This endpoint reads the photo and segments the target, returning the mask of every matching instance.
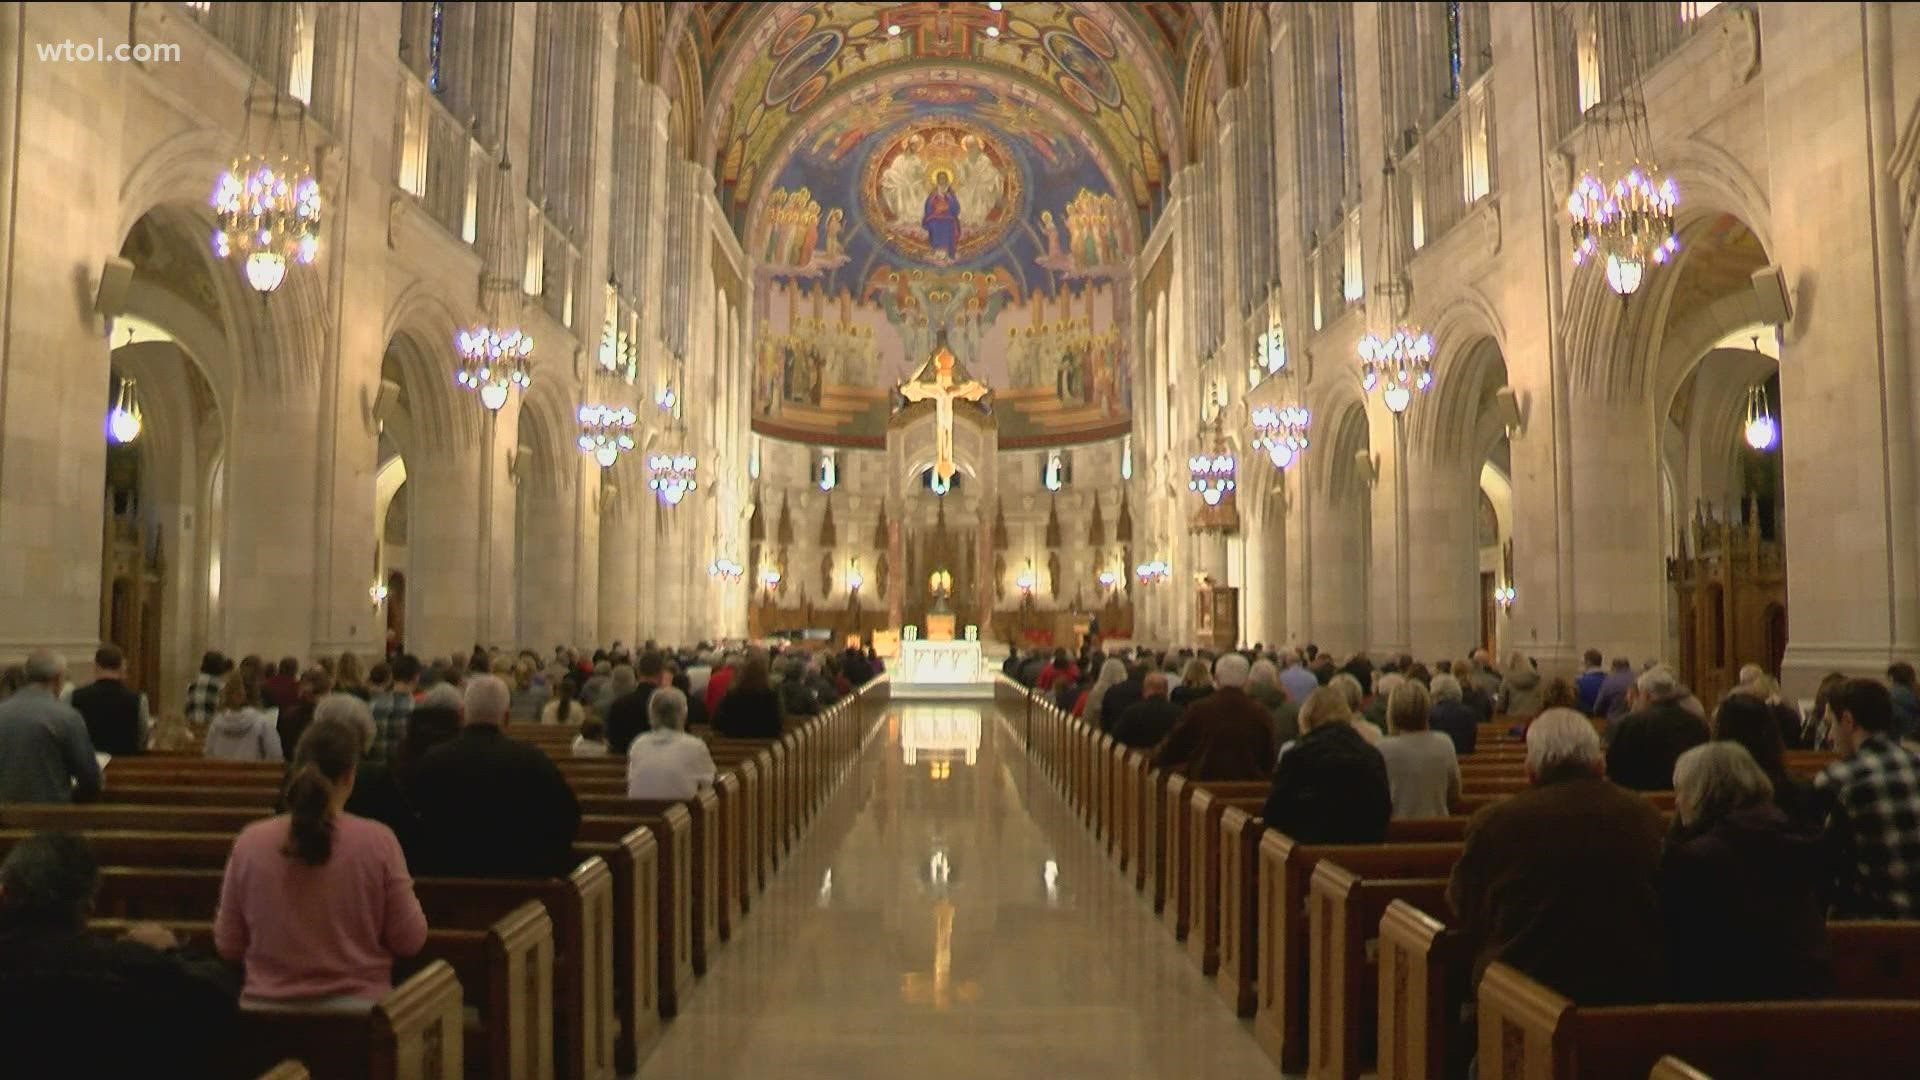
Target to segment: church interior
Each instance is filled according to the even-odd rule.
[[[0,1000],[40,1009],[0,1023],[0,1059],[44,1036],[51,1009],[104,1015],[95,983],[35,981],[139,947],[227,990],[208,1010],[233,1033],[201,1075],[297,1077],[1311,1077],[1315,1080],[1715,1080],[1920,1076],[1920,429],[1898,411],[1920,393],[1920,4],[1749,2],[854,3],[0,2]],[[553,871],[460,870],[454,822],[529,842],[548,795],[572,808]],[[343,861],[388,851],[419,941],[367,948]],[[65,881],[85,896],[59,963],[31,906]],[[357,997],[319,970],[346,953],[380,956]],[[115,1075],[115,1065],[27,1054],[51,1075]],[[478,727],[510,737],[455,761]],[[306,884],[243,914],[279,876]]]

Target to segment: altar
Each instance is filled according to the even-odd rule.
[[[902,640],[899,646],[900,652],[892,680],[894,697],[932,697],[949,698],[991,695],[993,680],[984,663],[981,642],[962,640]]]

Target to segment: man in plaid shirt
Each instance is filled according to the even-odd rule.
[[[421,672],[420,660],[408,652],[395,655],[391,664],[392,682],[388,690],[373,697],[368,706],[374,723],[375,737],[367,755],[370,760],[396,762],[406,737],[410,715],[414,705],[414,694]]]
[[[231,662],[216,650],[204,653],[199,672],[188,687],[183,717],[191,727],[197,730],[204,730],[218,710],[218,699],[225,675],[231,668]]]
[[[1830,698],[1834,747],[1844,758],[1827,767],[1815,780],[1815,789],[1828,804],[1827,837],[1832,849],[1834,874],[1833,913],[1834,918],[1909,919],[1920,913],[1920,758],[1893,739],[1893,704],[1888,688],[1877,680],[1856,678],[1845,681]]]

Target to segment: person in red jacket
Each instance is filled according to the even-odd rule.
[[[738,673],[742,661],[738,654],[730,653],[724,657],[722,665],[715,668],[710,675],[706,690],[705,701],[709,717],[714,714],[720,700]]]
[[[1079,677],[1079,669],[1064,648],[1057,648],[1051,664],[1041,671],[1035,688],[1043,692],[1050,691],[1059,681],[1076,682]]]

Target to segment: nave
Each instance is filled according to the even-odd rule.
[[[911,1076],[919,1080],[985,1077],[1221,1078],[1272,1075],[1272,1065],[1101,852],[1031,763],[1014,732],[990,703],[896,702],[855,768],[767,894],[747,930],[721,953],[694,995],[641,1065],[641,1080],[697,1076],[714,1080],[776,1076],[787,1080]]]

